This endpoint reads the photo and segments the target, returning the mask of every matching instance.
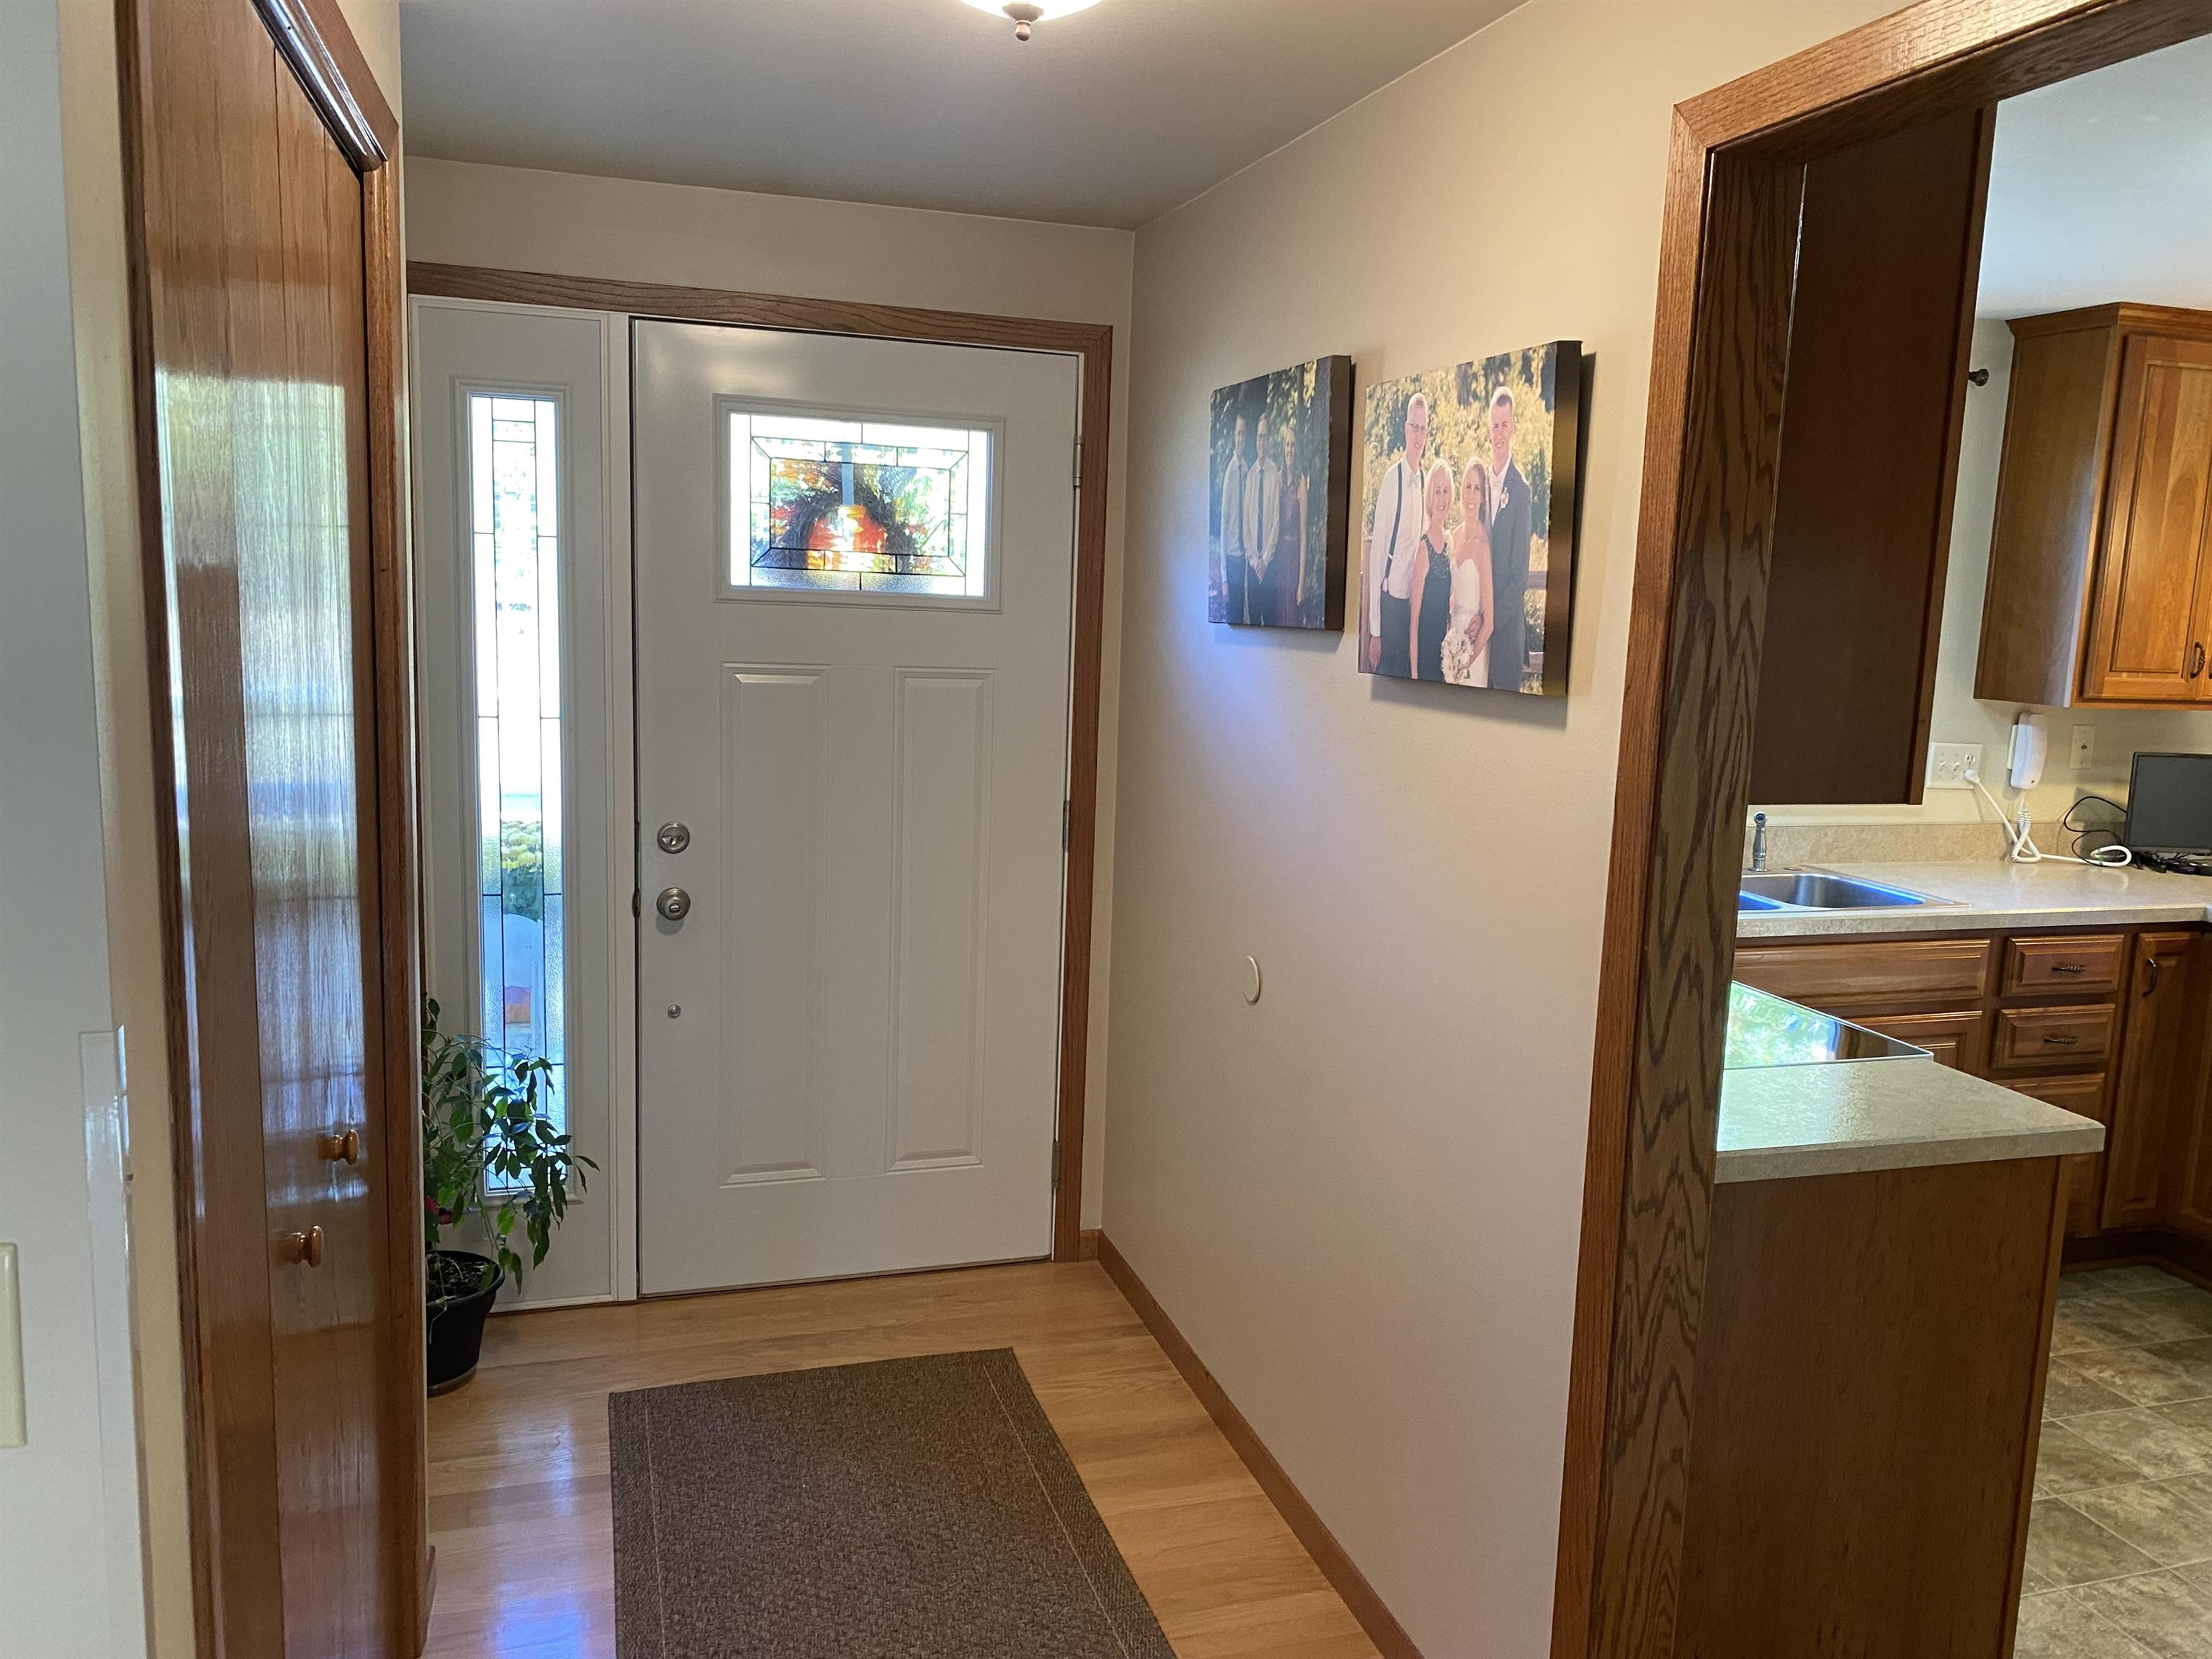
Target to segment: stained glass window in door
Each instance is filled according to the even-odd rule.
[[[552,1061],[554,1090],[544,1109],[565,1127],[565,994],[562,810],[562,779],[558,404],[552,398],[502,392],[470,393],[468,409],[477,825],[479,1031],[500,1048]]]
[[[992,592],[988,539],[993,434],[985,429],[738,408],[728,410],[729,586],[739,590],[776,590],[826,595],[916,596],[986,600]]]

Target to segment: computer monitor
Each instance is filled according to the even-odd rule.
[[[2134,758],[2128,805],[2125,844],[2139,852],[2196,854],[2212,852],[2212,753],[2137,753]]]

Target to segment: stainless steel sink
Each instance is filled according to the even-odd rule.
[[[1905,889],[1820,871],[1746,872],[1740,878],[1739,912],[1786,908],[1829,911],[1878,908],[1915,908],[1956,902]]]

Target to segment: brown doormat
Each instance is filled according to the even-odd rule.
[[[796,1371],[614,1394],[609,1397],[617,1651],[622,1659],[1170,1659],[1174,1654],[1010,1350],[1000,1349]]]

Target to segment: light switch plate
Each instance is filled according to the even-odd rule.
[[[1932,744],[1929,748],[1926,775],[1927,788],[1970,788],[1974,786],[1967,775],[1969,769],[1982,776],[1982,744]]]
[[[16,1244],[0,1242],[0,1449],[22,1447],[27,1442]]]
[[[2080,770],[2087,769],[2094,764],[2095,727],[2090,725],[2081,724],[2072,726],[2070,763],[2072,769]]]

